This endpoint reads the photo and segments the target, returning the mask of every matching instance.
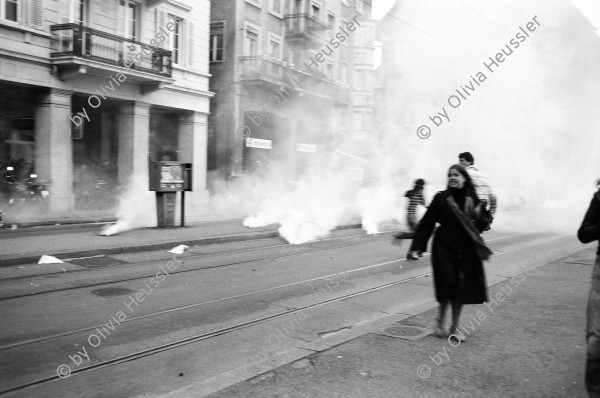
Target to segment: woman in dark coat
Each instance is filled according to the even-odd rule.
[[[588,298],[587,309],[587,322],[586,333],[587,351],[585,381],[589,397],[600,398],[600,246],[599,246],[591,277],[591,286]],[[594,195],[577,234],[579,240],[583,243],[588,243],[600,239],[600,184],[597,184],[599,191]]]
[[[452,165],[448,171],[448,179],[447,190],[437,193],[419,224],[410,250],[419,254],[426,250],[428,241],[434,230],[436,223],[440,223],[433,240],[432,261],[436,299],[439,303],[439,314],[436,327],[436,334],[440,337],[448,336],[443,327],[446,310],[450,302],[452,309],[452,323],[450,329],[450,336],[460,341],[465,341],[464,333],[456,334],[463,304],[480,304],[487,301],[487,290],[484,270],[482,262],[490,257],[491,251],[485,244],[480,236],[483,226],[478,221],[479,201],[467,171],[461,165]]]

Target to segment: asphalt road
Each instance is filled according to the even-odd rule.
[[[336,231],[329,239],[297,246],[285,244],[280,238],[193,247],[183,255],[176,256],[163,252],[146,252],[73,261],[43,270],[35,266],[0,269],[0,395],[25,397],[87,397],[184,396],[186,389],[193,389],[193,396],[204,396],[282,365],[332,347],[366,333],[371,327],[422,313],[434,306],[429,261],[407,262],[403,260],[406,249],[390,245],[390,234],[368,236],[357,230]],[[487,267],[488,283],[493,283],[582,249],[573,238],[545,230],[518,234],[496,230],[485,236],[496,254]]]

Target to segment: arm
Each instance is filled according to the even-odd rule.
[[[415,236],[410,251],[419,251],[423,252],[426,251],[428,241],[434,229],[438,215],[439,210],[443,200],[441,194],[437,194],[428,208],[425,214],[418,224]]]
[[[493,217],[496,211],[497,205],[497,198],[495,194],[490,190],[489,198],[490,200],[490,206],[489,211],[492,216]]]
[[[419,200],[418,204],[422,205],[426,207],[427,207],[426,205],[424,196],[423,191],[420,191],[419,196]]]
[[[587,243],[591,242],[600,238],[600,197],[597,195],[595,195],[591,202],[580,227],[577,233],[578,239],[583,243]]]

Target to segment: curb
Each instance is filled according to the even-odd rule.
[[[199,246],[200,245],[217,244],[264,239],[275,238],[280,236],[278,231],[269,231],[244,234],[228,235],[210,237],[188,240],[179,240],[130,246],[114,247],[110,248],[56,253],[47,253],[62,260],[67,259],[105,255],[113,255],[148,251],[170,249],[175,245]],[[37,263],[41,255],[24,255],[24,256],[4,258],[0,258],[0,268],[5,267],[21,265],[31,263]],[[363,226],[360,224],[351,224],[336,227],[334,230],[356,229]]]
[[[114,218],[100,218],[92,220],[82,220],[72,219],[52,221],[37,221],[21,222],[17,222],[6,220],[3,221],[3,226],[0,227],[0,229],[11,229],[11,225],[15,225],[19,228],[47,227],[62,226],[71,226],[75,227],[80,225],[101,224],[114,223],[118,221]]]

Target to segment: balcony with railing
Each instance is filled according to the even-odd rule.
[[[293,68],[290,73],[293,77],[291,80],[298,83],[294,88],[301,93],[327,99],[332,100],[343,105],[348,105],[350,101],[350,92],[349,87],[339,82],[334,81],[330,76],[323,72],[316,70],[307,71]]]
[[[345,104],[349,104],[349,89],[340,83],[333,80],[323,72],[316,70],[309,72],[298,69],[288,65],[287,63],[265,55],[253,55],[251,56],[240,56],[240,80],[246,84],[271,86],[272,87],[291,87],[298,93],[303,95],[320,97],[328,100]]]
[[[145,82],[164,82],[169,81],[172,75],[172,55],[170,51],[77,24],[51,25],[52,41],[52,49],[51,56],[53,65],[57,66],[62,79],[67,79],[71,74],[80,73],[86,73],[87,69],[114,74],[115,70],[131,75],[132,81]],[[109,70],[109,66],[127,68],[126,72],[120,68]]]
[[[302,41],[314,47],[317,47],[323,44],[324,37],[319,33],[323,31],[332,29],[332,27],[309,14],[301,13],[297,14],[287,14],[284,16],[286,25],[286,29],[285,34],[286,40],[297,42]]]
[[[286,63],[266,55],[252,55],[248,56],[240,56],[239,58],[241,66],[241,80],[250,81],[254,80],[259,81],[269,82],[277,85],[282,83],[286,75]]]

